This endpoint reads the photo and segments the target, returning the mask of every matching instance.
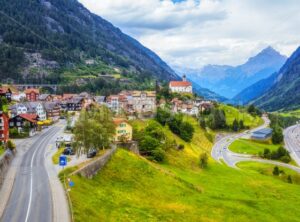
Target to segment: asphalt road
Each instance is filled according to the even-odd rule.
[[[249,137],[250,134],[255,131],[261,129],[268,127],[268,126],[270,122],[268,118],[264,117],[263,116],[264,124],[250,131],[247,131],[242,133],[229,135],[217,141],[213,147],[211,154],[214,159],[219,162],[223,161],[225,164],[231,167],[235,167],[236,163],[243,161],[245,161],[245,159],[252,159],[251,155],[247,155],[239,154],[233,152],[229,150],[229,147],[234,141],[243,137]]]
[[[45,166],[45,152],[47,148],[60,129],[57,125],[47,129],[47,131],[40,135],[38,139],[35,138],[29,150],[25,153],[21,163],[20,170],[18,170],[13,187],[12,191],[1,221],[6,222],[51,222],[53,217],[52,202],[52,198],[48,175]]]
[[[300,167],[300,125],[294,125],[284,130],[284,136],[285,146],[288,151],[289,151],[291,156]]]
[[[235,153],[229,150],[229,146],[236,140],[242,138],[249,138],[251,132],[264,128],[268,127],[270,123],[269,119],[263,116],[264,124],[248,132],[245,132],[238,134],[229,135],[217,141],[213,147],[211,154],[214,159],[219,162],[223,161],[227,165],[231,167],[236,168],[236,164],[240,162],[257,162],[276,165],[288,168],[300,173],[300,168],[296,166],[276,161],[268,160],[255,157],[248,155],[241,154]],[[300,126],[295,126],[290,128],[285,131],[285,138],[288,145],[289,143],[289,148],[288,148],[295,160],[297,157],[300,161],[300,147],[295,144],[300,144]]]

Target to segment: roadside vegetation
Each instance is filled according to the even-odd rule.
[[[74,136],[74,140],[73,147],[76,149],[77,153],[88,153],[91,149],[96,151],[109,148],[112,140],[115,133],[115,126],[113,122],[112,115],[111,111],[105,106],[101,106],[99,107],[95,107],[88,111],[84,110],[81,112],[79,117],[75,125],[73,130]]]
[[[3,145],[1,143],[0,145],[0,157],[5,151],[5,149]]]

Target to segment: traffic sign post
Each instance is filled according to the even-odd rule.
[[[67,157],[62,155],[61,157],[60,155],[59,161],[59,165],[63,167],[64,168],[67,164]]]

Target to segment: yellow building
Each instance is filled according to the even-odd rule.
[[[132,139],[132,127],[128,122],[126,119],[117,119],[117,118],[113,120],[116,126],[116,133],[114,138],[115,142],[124,142],[131,141]]]

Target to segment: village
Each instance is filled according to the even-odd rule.
[[[0,113],[0,141],[5,144],[12,138],[20,138],[31,137],[47,128],[51,125],[67,118],[66,127],[71,127],[67,124],[74,124],[75,119],[79,116],[80,111],[89,109],[94,106],[105,106],[109,108],[113,114],[116,127],[116,131],[114,141],[117,142],[126,137],[127,142],[132,140],[132,127],[129,125],[128,120],[137,119],[146,119],[154,117],[158,107],[162,108],[166,106],[174,113],[181,113],[197,117],[200,112],[213,107],[213,101],[208,101],[193,95],[193,90],[192,85],[184,75],[182,81],[171,81],[169,84],[169,92],[176,96],[168,102],[164,99],[158,98],[157,91],[122,91],[118,94],[114,95],[104,96],[92,95],[86,92],[78,94],[67,94],[59,95],[43,93],[37,88],[29,88],[23,91],[19,91],[15,86],[4,86],[0,87],[0,95],[3,109]]]

